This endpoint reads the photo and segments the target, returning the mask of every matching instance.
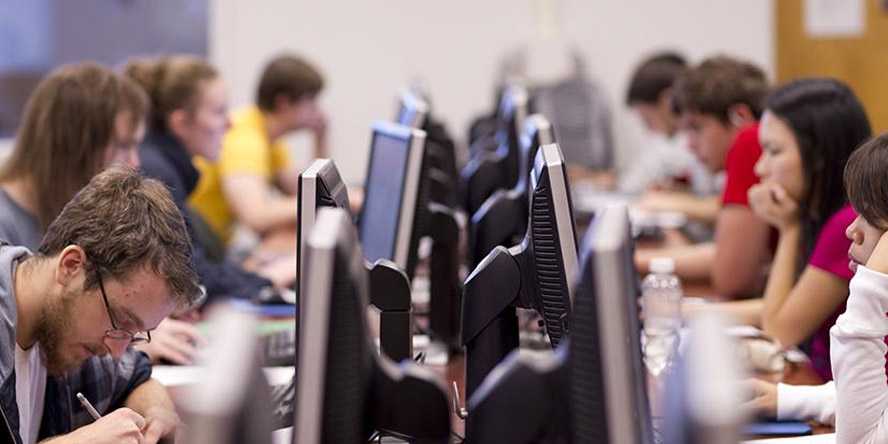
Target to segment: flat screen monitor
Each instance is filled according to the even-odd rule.
[[[359,224],[360,236],[366,257],[372,263],[379,259],[389,259],[407,272],[410,255],[415,253],[417,240],[413,227],[419,207],[418,200],[425,145],[425,132],[400,125],[381,122],[374,125],[365,188],[365,199]]]

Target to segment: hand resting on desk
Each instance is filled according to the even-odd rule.
[[[195,326],[190,323],[169,318],[165,318],[158,326],[156,330],[152,331],[152,342],[135,346],[136,349],[145,352],[154,364],[164,360],[174,364],[183,365],[192,364],[195,358],[199,348],[206,345],[206,341]]]

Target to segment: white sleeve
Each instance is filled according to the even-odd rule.
[[[840,316],[831,330],[831,358],[833,374],[836,384],[836,442],[840,444],[847,443],[888,443],[888,419],[885,414],[888,403],[888,388],[886,384],[885,357],[888,347],[883,340],[888,332],[888,276],[860,266],[849,286],[850,292],[845,313]]]
[[[822,424],[834,425],[835,417],[836,392],[834,383],[832,381],[825,384],[813,386],[781,384],[777,385],[777,420],[814,420]]]

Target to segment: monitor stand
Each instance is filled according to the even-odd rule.
[[[528,208],[527,195],[517,190],[497,190],[471,217],[469,236],[470,264],[474,268],[497,246],[509,246],[517,244],[526,231],[526,222],[528,218]]]
[[[430,219],[429,234],[432,240],[432,247],[429,261],[430,303],[430,328],[433,338],[442,342],[447,346],[449,353],[460,352],[462,348],[459,340],[461,285],[459,270],[459,238],[460,230],[454,211],[446,206],[433,202],[428,205]]]
[[[410,282],[405,273],[390,261],[381,259],[368,266],[370,285],[370,303],[380,311],[380,346],[382,353],[396,362],[413,358],[412,339],[412,307]]]
[[[466,280],[462,308],[462,342],[466,349],[466,398],[469,399],[491,370],[519,345],[519,332],[516,307],[531,307],[531,292],[534,288],[533,277],[521,271],[533,269],[525,262],[532,260],[526,241],[510,249],[500,246],[495,248],[479,265]]]
[[[446,390],[436,375],[428,369],[422,367],[411,361],[404,361],[398,366],[381,356],[374,365],[367,410],[372,427],[384,436],[391,435],[406,439],[410,442],[417,442],[435,444],[446,444],[450,442],[451,420],[450,407]]]

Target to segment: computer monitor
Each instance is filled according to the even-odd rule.
[[[349,211],[350,207],[346,185],[342,179],[333,161],[329,159],[316,159],[299,176],[297,188],[297,278],[296,282],[300,282],[304,273],[304,242],[312,231],[315,224],[317,209],[323,207],[336,207],[345,209]],[[299,297],[299,286],[297,285],[296,292]]]
[[[528,204],[528,182],[532,162],[540,146],[554,143],[555,139],[551,124],[544,116],[535,113],[525,120],[520,138],[519,177],[516,186],[509,190],[499,190],[489,197],[479,209],[472,215],[469,228],[469,241],[470,263],[473,268],[496,246],[507,246],[516,244],[526,231]]]
[[[457,202],[457,183],[459,175],[457,167],[456,152],[456,146],[452,138],[444,126],[432,116],[430,106],[423,94],[417,87],[402,90],[398,98],[398,108],[394,119],[398,124],[426,131],[426,154],[424,179],[430,182],[429,200],[450,206],[455,206]]]
[[[425,131],[386,122],[374,123],[365,187],[365,199],[359,223],[360,236],[367,259],[372,262],[378,259],[387,259],[397,264],[412,279],[419,237],[414,225],[419,219],[422,176],[425,153]]]
[[[396,123],[415,129],[423,129],[426,122],[426,117],[429,112],[429,104],[418,95],[409,89],[405,89],[399,95]]]
[[[415,90],[405,90],[400,94],[397,121],[402,125],[424,130],[426,134],[425,155],[416,215],[411,238],[430,237],[432,246],[429,261],[430,303],[430,328],[433,338],[444,342],[449,348],[456,350],[460,347],[458,338],[459,310],[458,302],[461,289],[459,245],[459,228],[453,207],[457,205],[457,188],[458,174],[456,166],[456,146],[443,125],[433,119],[428,103]],[[412,277],[414,268],[408,266],[408,275]]]
[[[647,388],[647,371],[644,365],[640,339],[641,330],[638,301],[640,288],[634,262],[634,244],[632,239],[628,212],[625,206],[608,208],[596,215],[583,242],[582,250],[584,255],[581,276],[575,294],[584,296],[574,307],[571,340],[570,372],[572,376],[571,404],[574,442],[619,442],[646,444],[654,442]]]
[[[596,217],[583,239],[579,280],[575,284],[575,297],[570,338],[562,343],[553,355],[541,356],[514,352],[490,374],[469,402],[466,437],[473,442],[507,442],[519,444],[543,442],[652,444],[654,440],[645,371],[640,344],[640,326],[638,318],[638,282],[634,267],[628,215],[625,206],[606,209]]]
[[[410,282],[398,266],[385,259],[379,259],[371,263],[365,264],[370,273],[370,293],[371,302],[380,312],[380,345],[384,354],[397,361],[412,358],[412,315]],[[350,207],[346,187],[333,161],[329,159],[317,159],[299,175],[297,197],[298,202],[297,233],[297,282],[301,282],[302,278],[305,274],[305,243],[314,227],[318,209],[325,207],[335,207],[349,211]],[[300,323],[297,318],[295,331],[298,331]]]
[[[521,127],[528,113],[528,93],[524,87],[516,84],[508,87],[501,102],[494,151],[483,149],[473,153],[469,161],[460,173],[465,195],[465,210],[472,215],[496,189],[510,189],[516,184],[519,174],[518,147]]]
[[[664,444],[682,444],[687,442],[721,444],[740,442],[741,427],[747,418],[743,410],[737,407],[743,403],[745,395],[742,391],[740,384],[744,379],[741,363],[736,352],[738,345],[727,335],[728,323],[715,314],[709,313],[693,319],[689,324],[689,332],[683,354],[677,357],[665,385],[665,394],[660,410],[663,418],[662,435]]]
[[[510,352],[518,346],[518,331],[516,307],[534,309],[541,315],[546,335],[554,348],[570,330],[569,319],[573,294],[569,284],[574,281],[578,270],[576,240],[568,183],[564,162],[557,144],[550,144],[540,148],[535,159],[531,177],[530,215],[527,232],[521,244],[509,248],[497,247],[472,271],[465,284],[462,314],[462,341],[466,349],[466,379],[467,395],[471,395],[490,371]]]
[[[247,442],[261,444],[271,444],[274,419],[272,413],[271,392],[261,366],[260,349],[256,337],[249,333],[257,330],[258,321],[252,314],[223,305],[213,308],[208,318],[209,328],[208,335],[213,339],[208,348],[202,355],[200,383],[189,387],[187,393],[178,404],[186,424],[184,442],[199,444],[231,444]]]
[[[295,409],[293,442],[301,444],[366,442],[374,430],[396,433],[429,442],[446,442],[450,433],[450,414],[447,395],[442,384],[426,370],[407,360],[398,365],[374,352],[366,320],[369,281],[354,226],[344,209],[322,208],[319,212],[316,225],[306,245],[306,279],[302,282],[304,294],[304,326],[300,331],[296,372]]]

